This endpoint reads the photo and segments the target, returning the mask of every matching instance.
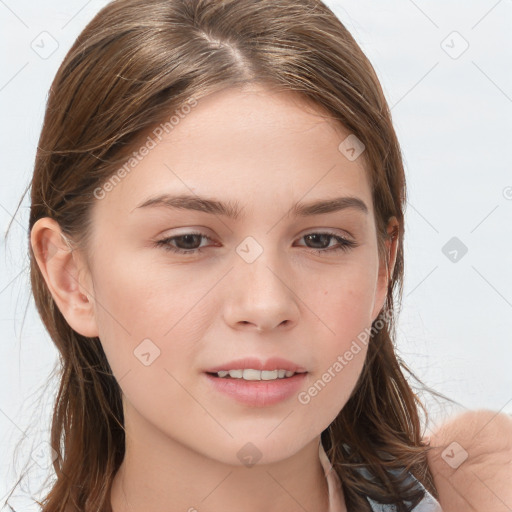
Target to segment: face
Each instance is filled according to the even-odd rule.
[[[93,210],[93,231],[89,251],[90,265],[82,282],[89,293],[93,310],[87,334],[99,336],[115,376],[123,390],[126,422],[145,435],[156,434],[211,458],[240,466],[240,449],[254,450],[268,463],[291,456],[326,429],[347,402],[363,367],[367,347],[357,339],[378,315],[386,296],[386,275],[380,274],[371,190],[362,157],[350,161],[337,147],[350,134],[306,107],[299,96],[254,87],[246,90],[225,90],[201,99],[119,182],[97,200]],[[288,381],[250,382],[208,376],[206,372],[219,367],[238,369],[231,361],[251,357],[262,363],[280,357],[304,371]],[[346,208],[309,208],[313,203],[347,197],[356,198],[366,206],[367,212],[355,202],[345,202]],[[178,201],[144,203],[164,194],[192,198]],[[216,203],[200,203],[199,198]]]

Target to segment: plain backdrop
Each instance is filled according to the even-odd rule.
[[[395,0],[384,2],[362,0],[332,1],[327,2],[358,42],[376,69],[389,104],[405,161],[408,189],[405,234],[405,276],[403,305],[398,324],[397,352],[425,384],[459,402],[461,406],[448,406],[425,395],[434,423],[461,410],[484,408],[512,413],[512,128],[512,2],[507,0],[443,1]],[[43,388],[58,359],[56,351],[37,314],[30,290],[28,260],[28,193],[14,219],[7,242],[3,237],[31,175],[49,87],[59,66],[76,37],[107,1],[62,0],[30,1],[0,0],[1,64],[0,68],[1,144],[0,187],[0,327],[2,334],[0,365],[0,499],[10,490],[17,472],[27,462],[42,475],[34,454],[47,440],[56,382]],[[14,448],[21,439],[19,462],[14,470]],[[31,509],[19,496],[15,511]],[[37,486],[29,481],[24,491],[35,494]]]

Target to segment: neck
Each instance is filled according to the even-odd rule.
[[[310,512],[327,512],[329,507],[328,486],[319,456],[320,435],[290,457],[270,464],[257,464],[250,467],[243,465],[230,465],[210,458],[170,438],[143,421],[137,420],[126,426],[125,457],[114,479],[111,491],[111,504],[113,512],[148,512],[162,510],[170,512],[212,512],[220,510],[227,512],[261,512],[281,512],[285,510],[306,510]]]

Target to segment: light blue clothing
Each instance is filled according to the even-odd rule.
[[[333,469],[321,442],[319,444],[319,455],[327,480],[329,492],[329,509],[325,512],[340,512],[344,510],[344,504],[342,498],[341,487],[341,483],[337,474]],[[438,502],[410,472],[407,479],[416,482],[418,487],[425,490],[425,494],[422,500],[413,510],[413,512],[442,512],[442,508]],[[373,512],[396,512],[396,505],[380,504],[368,497],[367,498]]]

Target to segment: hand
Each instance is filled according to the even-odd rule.
[[[512,416],[488,410],[467,411],[449,420],[430,436],[431,450],[428,454],[428,460],[439,494],[439,501],[444,512],[512,512]]]

